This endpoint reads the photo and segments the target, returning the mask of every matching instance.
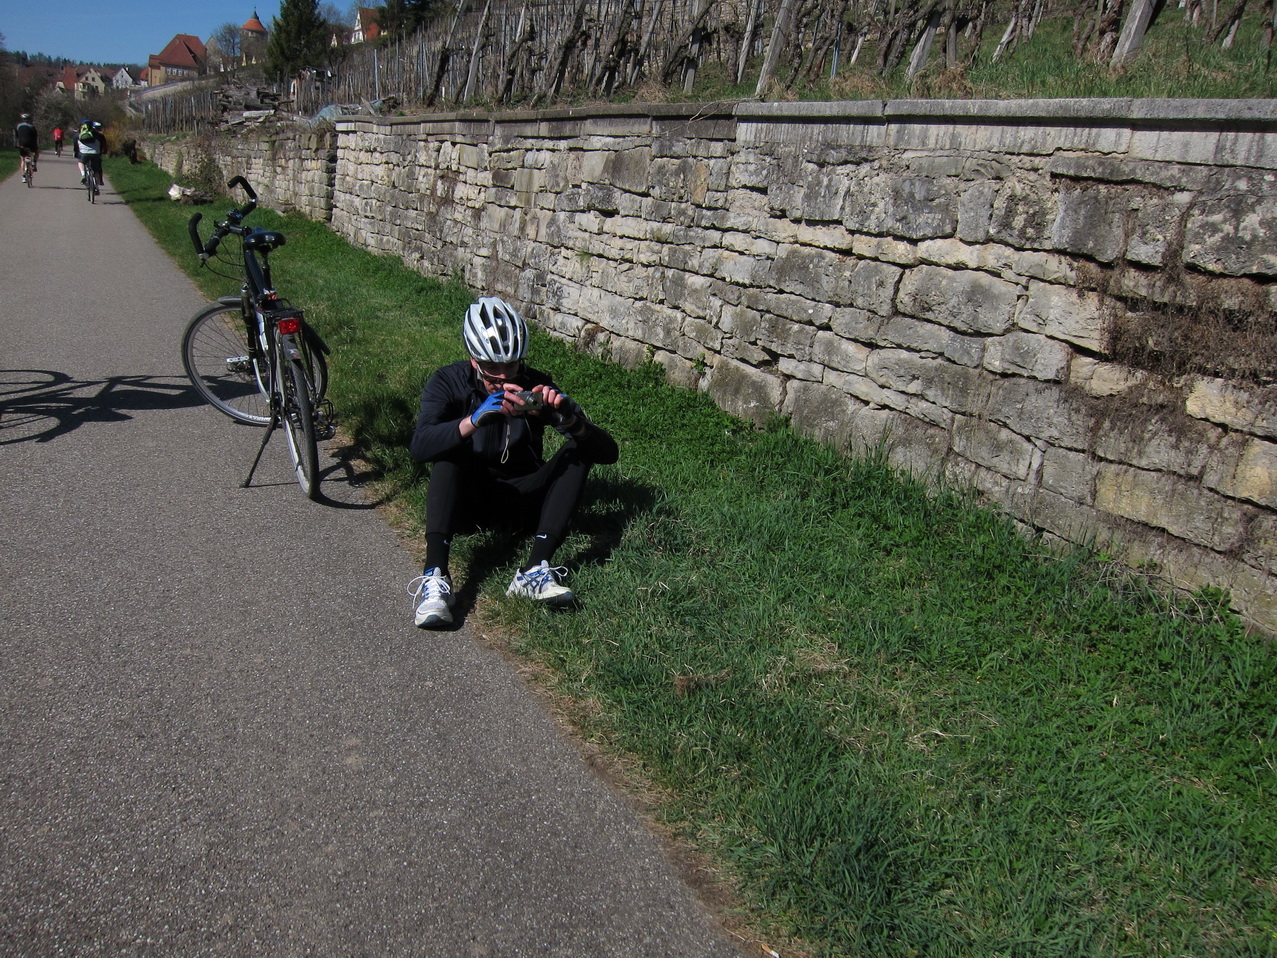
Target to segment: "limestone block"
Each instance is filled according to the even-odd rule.
[[[841,220],[841,210],[846,199],[850,183],[849,178],[844,175],[818,173],[809,175],[803,178],[800,204],[797,210],[791,210],[791,217],[807,223],[836,222]]]
[[[758,237],[748,233],[734,232],[723,232],[719,241],[724,249],[746,254],[757,257],[774,258],[778,248],[778,244],[771,240]]]
[[[1141,409],[1136,407],[1136,417],[1130,417],[1130,410],[1122,410],[1115,421],[1106,421],[1097,429],[1094,451],[1098,457],[1111,462],[1133,465],[1142,469],[1173,473],[1190,480],[1196,480],[1213,460],[1225,457],[1231,462],[1236,462],[1236,455],[1229,452],[1224,431],[1200,422],[1186,421],[1181,417],[1149,408]]]
[[[927,422],[946,423],[951,420],[953,411],[977,413],[985,406],[987,398],[987,386],[978,371],[900,350],[880,349],[872,352],[866,363],[866,374],[877,384],[901,395],[920,396],[926,404],[891,402],[900,408],[916,410]]]
[[[1272,238],[1277,232],[1277,172],[1238,181],[1227,195],[1200,200],[1189,213],[1184,240],[1184,259],[1186,263],[1214,273],[1237,276],[1260,274],[1270,276],[1277,272],[1277,250],[1273,247]]]
[[[1006,375],[1022,375],[1041,380],[1062,381],[1067,376],[1072,350],[1064,343],[1036,333],[1013,331],[1002,336],[991,338],[985,346],[983,366],[991,372]]]
[[[773,263],[774,285],[779,290],[836,306],[856,306],[884,314],[890,313],[892,298],[901,270],[889,264],[856,259],[831,252],[794,246],[784,246],[777,254]]]
[[[867,362],[871,352],[869,348],[857,342],[845,338],[833,332],[821,330],[817,332],[811,351],[811,357],[813,361],[840,371],[861,374],[866,374]]]
[[[741,150],[732,160],[729,170],[729,187],[759,193],[777,182],[777,172],[778,163],[775,157],[755,150]]]
[[[1236,457],[1218,456],[1212,459],[1203,480],[1203,484],[1228,496],[1249,501],[1268,508],[1277,508],[1277,444],[1258,438],[1246,439]]]
[[[714,285],[712,281],[706,277],[693,273],[675,269],[663,269],[659,273],[654,284],[657,298],[674,307],[682,310],[692,316],[703,318],[717,315],[720,310],[719,305],[712,292]]]
[[[612,361],[623,367],[632,369],[644,365],[649,359],[648,347],[641,342],[617,337],[610,340],[609,349]]]
[[[902,279],[896,305],[900,312],[941,324],[959,331],[998,334],[1006,332],[1013,324],[1014,312],[1020,289],[1016,285],[978,271],[958,271],[925,265],[908,271]]]
[[[1058,200],[1049,184],[1021,181],[1017,180],[1003,185],[994,200],[989,229],[989,238],[993,241],[1021,249],[1050,249],[1054,225],[1058,216]]]
[[[761,312],[766,312],[783,319],[806,327],[827,328],[836,309],[827,303],[817,302],[801,297],[763,289],[745,289],[739,291],[739,301]],[[725,291],[720,291],[720,296],[726,298],[729,294]]]
[[[1121,192],[1112,188],[1093,186],[1088,188],[1066,189],[1059,194],[1057,217],[1052,230],[1052,245],[1055,249],[1088,257],[1106,263],[1112,263],[1121,256],[1125,248],[1125,217],[1128,205]]]
[[[651,360],[665,369],[665,381],[676,388],[689,389],[698,389],[700,385],[701,375],[695,363],[689,361],[677,355],[663,351],[656,351]]]
[[[720,350],[722,342],[722,334],[717,328],[703,320],[692,317],[688,317],[682,324],[682,334],[693,343],[702,348],[702,351],[716,352]]]
[[[1242,547],[1241,554],[1242,560],[1252,567],[1270,574],[1277,573],[1277,514],[1270,511],[1264,512],[1257,512],[1252,516],[1247,532],[1247,538]]]
[[[1096,481],[1099,471],[1099,463],[1091,456],[1084,453],[1048,446],[1043,450],[1039,481],[1041,488],[1087,506],[1094,503]]]
[[[921,241],[915,246],[917,259],[922,262],[954,269],[980,270],[1001,275],[1012,272],[1012,262],[1016,252],[1006,247],[993,244],[972,244],[951,238]]]
[[[823,382],[825,367],[815,362],[805,361],[781,355],[778,360],[776,366],[781,375],[792,380],[804,380],[814,382]]]
[[[789,417],[793,426],[798,432],[842,450],[849,448],[856,433],[854,425],[857,414],[865,408],[865,403],[836,388],[814,382],[797,381],[789,384],[782,413]]]
[[[746,310],[739,313],[733,334],[739,338],[755,344],[772,353],[786,355],[805,360],[810,358],[811,350],[817,331],[814,327],[796,324],[768,312]]]
[[[779,412],[784,396],[784,384],[780,378],[741,363],[721,358],[713,366],[708,376],[707,391],[720,407],[731,414],[761,425]]]
[[[1225,380],[1200,376],[1192,382],[1186,400],[1186,412],[1194,417],[1222,424],[1241,431],[1269,438],[1277,438],[1277,386],[1245,386]]]
[[[1068,378],[1068,383],[1095,397],[1118,396],[1143,386],[1148,380],[1147,374],[1119,364],[1103,362],[1087,356],[1075,355],[1071,357]]]
[[[889,464],[895,469],[907,475],[928,479],[938,475],[948,451],[948,427],[931,425],[896,410],[870,408],[861,411],[853,421],[852,448],[868,451],[881,447],[885,448]]]
[[[983,243],[989,239],[994,198],[997,191],[997,183],[987,180],[972,184],[964,189],[959,198],[957,226],[955,232],[956,239],[969,243]]]
[[[1245,530],[1245,513],[1240,506],[1199,486],[1166,474],[1117,465],[1102,464],[1096,479],[1096,507],[1111,514],[1166,531],[1177,537],[1220,552],[1232,549],[1243,541]]]
[[[960,455],[1005,477],[1021,480],[1028,478],[1034,462],[1036,450],[1033,445],[1022,437],[997,424],[974,417],[960,415],[955,417],[951,441],[953,450]]]
[[[1109,548],[1116,538],[1115,529],[1121,524],[1112,517],[1069,498],[1039,487],[1034,495],[1030,521],[1036,528],[1058,536],[1067,542],[1092,544],[1097,549]]]
[[[959,365],[973,367],[982,365],[986,337],[960,335],[947,327],[910,317],[898,315],[876,325],[872,334],[862,334],[860,338],[871,338],[885,346],[897,346],[917,352],[929,353],[943,357]]]
[[[929,178],[888,175],[878,175],[849,191],[842,209],[842,222],[850,231],[919,239],[953,235],[957,221],[957,200],[945,182]]]
[[[1030,282],[1027,296],[1016,318],[1016,323],[1023,329],[1075,344],[1093,352],[1103,352],[1106,346],[1106,334],[1098,295],[1088,291],[1072,289],[1047,283]]]
[[[853,308],[835,308],[831,313],[829,327],[834,333],[846,339],[869,343],[877,341],[885,321],[882,317],[863,309]]]
[[[651,161],[650,178],[652,196],[675,202],[703,203],[710,186],[710,166],[705,162],[689,158],[674,160],[655,158]]]
[[[650,186],[649,176],[652,163],[652,151],[649,146],[617,150],[612,149],[600,154],[604,157],[598,179],[630,193],[641,194],[649,194]],[[585,175],[592,176],[592,171],[587,171]]]
[[[1072,449],[1085,451],[1090,447],[1093,431],[1093,413],[1081,397],[1070,393],[1063,385],[1015,377],[995,379],[991,384],[988,405],[988,418],[1001,423],[1023,436]]]
[[[703,250],[700,256],[701,269],[709,275],[729,283],[745,286],[765,286],[770,282],[771,264],[770,260],[723,250]]]
[[[1170,265],[1165,262],[1172,240],[1182,235],[1182,221],[1195,195],[1187,192],[1179,192],[1168,198],[1147,202],[1138,209],[1126,252],[1126,257],[1130,262],[1151,266]]]
[[[858,234],[851,238],[850,249],[859,258],[878,260],[902,266],[914,266],[920,261],[918,246],[892,237],[868,236]],[[811,237],[800,235],[794,239],[804,245],[825,245],[823,244],[810,242]]]

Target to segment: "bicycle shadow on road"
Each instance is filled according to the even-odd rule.
[[[0,370],[0,445],[28,442],[45,443],[67,434],[85,424],[128,421],[138,412],[193,407],[202,403],[186,379],[139,375],[113,376],[98,380],[79,380],[67,374],[51,370]]]
[[[592,474],[575,523],[555,562],[570,572],[584,567],[604,564],[619,545],[627,529],[642,517],[655,511],[659,496],[658,487],[610,472]],[[456,592],[454,629],[459,628],[466,615],[472,610],[484,583],[497,574],[512,574],[513,566],[527,555],[530,532],[505,528],[483,528],[459,533],[472,540],[462,548],[463,580]],[[579,602],[563,611],[579,607]]]
[[[338,439],[319,443],[319,461],[318,490],[314,500],[316,504],[335,509],[356,510],[374,510],[389,501],[388,495],[375,498],[369,494],[370,483],[381,477],[381,473],[363,459],[360,451],[354,444]],[[295,479],[259,478],[255,474],[243,488],[293,485]],[[268,447],[278,442],[287,444],[282,432],[282,427],[277,427],[274,434],[265,441]],[[263,457],[271,457],[271,451],[263,448]],[[234,427],[257,428],[236,422]]]

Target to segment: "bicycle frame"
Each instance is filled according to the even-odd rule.
[[[202,264],[214,256],[225,235],[235,235],[241,240],[242,287],[238,297],[224,297],[194,318],[183,340],[183,352],[189,376],[203,396],[231,417],[268,426],[244,485],[249,485],[266,444],[277,425],[284,424],[299,483],[313,499],[318,485],[315,440],[331,436],[335,417],[326,397],[327,373],[324,357],[329,348],[306,322],[303,312],[279,296],[272,283],[269,254],[286,242],[282,233],[243,225],[244,218],[256,208],[256,195],[243,177],[235,177],[228,185],[242,187],[249,198],[243,206],[229,212],[226,220],[218,224],[207,243],[201,240],[198,230],[201,214],[193,215],[187,226]],[[204,324],[227,319],[228,312],[235,307],[243,330],[239,340],[247,355],[232,355],[220,361],[244,379],[250,375],[268,406],[267,415],[253,415],[237,407],[236,401],[215,396],[212,387],[194,370],[196,348],[191,344]]]

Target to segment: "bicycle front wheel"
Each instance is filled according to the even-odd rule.
[[[281,415],[298,484],[311,500],[317,499],[319,486],[317,440],[315,420],[314,386],[301,360],[287,360],[285,369],[280,370],[282,400]]]
[[[270,421],[269,378],[265,358],[260,355],[260,346],[250,339],[240,307],[212,304],[192,319],[183,336],[182,353],[185,370],[192,383],[203,399],[233,419],[250,424],[265,425]]]

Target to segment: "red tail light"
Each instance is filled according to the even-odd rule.
[[[289,335],[299,333],[301,328],[301,319],[294,317],[280,319],[278,323],[278,328],[281,334]]]

